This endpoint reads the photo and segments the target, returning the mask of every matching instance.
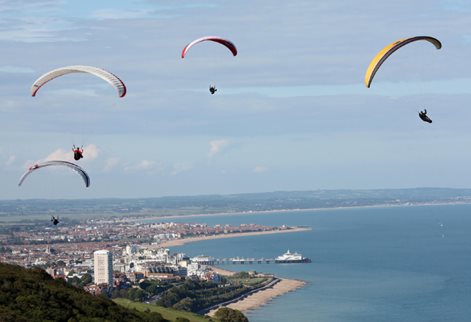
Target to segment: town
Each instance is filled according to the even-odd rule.
[[[213,299],[187,307],[187,310],[204,313],[223,302],[231,301],[255,291],[274,285],[280,280],[269,274],[229,274],[212,266],[214,260],[208,256],[189,256],[183,253],[171,253],[167,245],[177,241],[184,241],[189,239],[229,237],[233,235],[276,233],[297,231],[300,227],[278,226],[265,226],[253,224],[231,225],[210,225],[197,223],[153,222],[140,222],[130,218],[108,219],[90,220],[78,224],[50,225],[29,225],[19,226],[0,235],[0,261],[25,267],[38,267],[47,271],[54,279],[62,279],[95,295],[102,295],[111,298],[125,298],[137,301],[157,303],[164,306],[174,306],[178,301],[170,301],[167,295],[173,287],[198,288],[201,293],[208,289],[213,294],[220,294]]]

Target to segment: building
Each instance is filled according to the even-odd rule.
[[[128,275],[127,276],[130,281],[134,283],[139,282],[140,280],[145,278],[145,276],[143,272],[131,272],[126,274]]]
[[[201,255],[191,258],[191,262],[195,263],[195,262],[201,265],[214,265],[214,261],[215,261],[213,257],[204,255]]]
[[[102,284],[106,284],[112,287],[113,283],[113,268],[112,253],[107,250],[99,250],[94,252],[94,283],[97,285]]]

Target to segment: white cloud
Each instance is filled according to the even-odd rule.
[[[119,158],[113,157],[108,159],[107,159],[105,163],[104,170],[105,171],[110,171],[116,167],[119,164],[120,160]]]
[[[125,167],[124,170],[130,172],[144,172],[151,173],[160,172],[163,170],[164,166],[162,162],[160,161],[148,160],[144,159],[136,164],[130,165]]]
[[[0,12],[4,14],[10,12],[18,12],[27,10],[34,11],[38,12],[38,10],[47,10],[49,11],[56,8],[62,4],[62,0],[37,0],[33,1],[29,0],[17,0],[13,1],[7,0],[0,0]]]
[[[173,176],[177,175],[183,172],[185,172],[190,170],[194,167],[190,164],[184,163],[177,163],[173,165],[173,170],[172,168],[171,175]]]
[[[10,155],[7,160],[6,159],[5,165],[8,166],[12,165],[16,159],[16,156],[14,155]]]
[[[70,161],[70,162],[74,161],[72,151],[66,150],[68,151],[66,151],[62,149],[56,149],[56,150],[49,154],[45,159],[45,161],[59,160]]]
[[[55,42],[61,42],[66,41],[70,42],[75,41],[82,41],[85,39],[80,35],[78,37],[76,32],[74,36],[70,36],[71,32],[77,29],[70,21],[60,18],[46,17],[30,17],[32,16],[15,19],[6,19],[0,23],[0,40],[17,42],[32,43]]]
[[[263,173],[268,171],[269,169],[268,167],[261,165],[257,165],[253,170],[254,173]]]
[[[70,37],[70,32],[78,28],[74,25],[73,20],[62,16],[64,12],[64,1],[60,0],[36,0],[32,1],[22,0],[11,1],[5,0],[0,0],[0,12],[2,16],[0,23],[0,40],[30,43],[84,40],[77,37]],[[64,31],[69,33],[68,37],[63,34]]]
[[[136,3],[134,3],[132,7],[128,6],[122,9],[110,8],[96,10],[91,13],[90,18],[98,20],[123,20],[132,19],[165,18],[170,19],[182,16],[182,10],[201,8],[208,9],[217,7],[216,5],[204,3],[190,3],[186,4],[182,3],[167,4],[157,3],[153,4],[152,7],[143,8],[136,8]]]
[[[135,168],[139,170],[148,170],[154,168],[157,163],[155,161],[149,160],[142,160],[141,162],[137,164]]]
[[[84,149],[83,157],[84,155],[84,160],[88,161],[89,160],[94,160],[98,157],[99,153],[99,151],[98,147],[94,144],[90,144],[86,146],[84,146],[83,151]]]
[[[209,155],[209,157],[212,157],[219,153],[226,147],[230,144],[230,141],[226,139],[221,139],[217,140],[214,140],[209,142],[210,146]]]

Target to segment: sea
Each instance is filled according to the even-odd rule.
[[[313,230],[304,232],[253,236],[203,241],[172,248],[171,251],[183,252],[191,256],[204,254],[220,258],[237,257],[273,258],[287,251],[297,251],[310,258],[313,263],[303,264],[276,264],[224,265],[223,268],[240,271],[254,270],[260,272],[273,273],[281,277],[300,279],[308,282],[305,287],[271,300],[268,304],[245,313],[251,322],[286,321],[317,321],[322,322],[349,321],[441,321],[471,321],[471,205],[436,205],[427,206],[384,207],[261,213],[238,215],[208,216],[174,219],[170,221],[216,224],[237,224],[251,223],[269,225],[309,226]]]

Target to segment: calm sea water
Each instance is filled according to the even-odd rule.
[[[225,265],[227,269],[271,272],[283,277],[303,279],[309,283],[306,287],[277,298],[261,308],[251,311],[247,315],[251,322],[284,321],[432,321],[471,321],[471,206],[465,205],[414,207],[355,209],[259,214],[236,216],[188,218],[178,221],[205,222],[209,224],[227,224],[254,223],[269,225],[307,225],[312,227],[312,231],[299,233],[244,237],[200,242],[177,247],[172,251],[183,251],[191,256],[203,254],[219,257],[274,257],[288,250],[297,251],[312,259],[312,264]]]

